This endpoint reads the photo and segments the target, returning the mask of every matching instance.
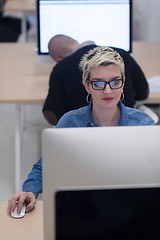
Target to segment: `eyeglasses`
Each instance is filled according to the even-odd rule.
[[[118,89],[122,87],[123,85],[123,79],[114,79],[110,81],[92,81],[88,80],[88,81],[91,85],[94,90],[103,90],[105,89],[107,84],[109,84],[110,88],[113,89]]]

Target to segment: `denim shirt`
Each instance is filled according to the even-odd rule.
[[[75,127],[97,127],[97,126],[94,122],[91,115],[92,104],[87,105],[89,106],[84,107],[71,111],[70,111],[63,115],[61,119],[59,121],[56,127],[58,128]],[[121,112],[120,119],[118,123],[118,126],[134,126],[149,125],[153,125],[155,124],[152,118],[148,115],[140,110],[132,108],[126,107],[120,102],[119,101],[119,105]]]
[[[97,127],[97,126],[94,122],[91,115],[92,104],[91,104],[87,106],[76,110],[71,111],[63,115],[62,117],[57,124],[56,128],[78,127]],[[120,119],[118,125],[119,126],[132,126],[151,125],[155,125],[155,124],[152,118],[145,113],[137,109],[126,107],[120,102],[118,105],[119,105],[121,112]],[[23,185],[23,191],[34,192],[36,196],[37,197],[39,193],[42,193],[42,161],[41,159],[35,164],[34,164],[32,169]]]

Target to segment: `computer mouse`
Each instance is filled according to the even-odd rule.
[[[17,203],[14,211],[12,213],[11,211],[11,216],[14,218],[21,218],[25,216],[25,210],[26,206],[24,203],[23,205],[20,213],[18,215],[17,211],[18,203]]]

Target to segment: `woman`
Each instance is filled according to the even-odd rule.
[[[97,47],[85,54],[80,62],[80,66],[83,72],[83,84],[85,88],[88,93],[87,99],[90,103],[89,106],[81,108],[80,109],[71,111],[63,115],[63,116],[59,121],[56,127],[80,127],[103,126],[120,126],[143,125],[154,125],[154,121],[145,113],[136,109],[126,107],[120,102],[124,99],[123,89],[125,82],[125,72],[123,59],[121,57],[117,52],[110,48],[106,47]]]
[[[123,60],[119,54],[112,49],[107,47],[97,47],[88,52],[82,59],[80,63],[80,66],[83,72],[83,84],[88,93],[87,100],[90,104],[88,106],[75,110],[69,112],[64,115],[59,121],[56,127],[58,128],[67,127],[85,127],[108,126],[154,125],[154,121],[145,113],[139,110],[130,108],[124,106],[121,102],[124,96],[123,92],[123,88],[125,83],[124,64]],[[8,212],[15,210],[16,201],[20,202],[19,203],[18,209],[19,213],[25,200],[26,204],[27,204],[26,211],[31,210],[35,206],[36,202],[36,198],[38,194],[42,192],[42,164],[40,159],[33,167],[27,179],[23,185],[23,192],[17,192],[9,201],[8,208]]]

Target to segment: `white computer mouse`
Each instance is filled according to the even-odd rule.
[[[21,218],[25,216],[25,210],[26,206],[24,203],[23,205],[20,213],[18,215],[17,211],[18,203],[17,203],[14,211],[12,213],[11,211],[11,216],[14,218]]]

